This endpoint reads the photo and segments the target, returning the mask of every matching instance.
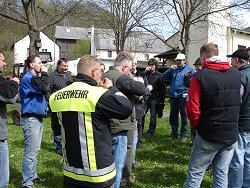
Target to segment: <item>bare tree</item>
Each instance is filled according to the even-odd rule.
[[[29,52],[30,54],[34,53],[38,53],[40,47],[40,32],[44,30],[44,29],[62,21],[67,15],[73,11],[75,7],[79,5],[83,0],[72,1],[68,0],[68,4],[58,0],[45,1],[29,0],[21,0],[21,2],[16,0],[4,0],[0,5],[0,16],[27,25],[29,29],[30,45]]]
[[[143,22],[143,20],[149,19],[153,17],[153,13],[157,11],[157,7],[158,5],[157,0],[106,0],[105,2],[101,1],[102,2],[95,1],[102,7],[108,11],[101,14],[103,22],[106,22],[111,29],[113,30],[115,37],[116,51],[117,53],[122,50],[124,50],[124,46],[127,38],[138,25],[138,22]]]
[[[226,17],[230,18],[230,9],[236,7],[240,8],[249,6],[250,2],[249,0],[235,0],[229,4],[225,4],[225,1],[217,0],[158,0],[162,7],[159,9],[161,15],[164,19],[168,21],[168,25],[173,28],[174,31],[179,31],[180,39],[180,46],[179,46],[183,53],[189,54],[189,46],[191,42],[190,35],[191,30],[192,26],[207,27],[207,24],[216,24],[214,23],[209,23],[208,17],[212,15],[224,14],[224,19],[226,15]],[[138,21],[138,25],[158,37],[158,34],[153,30],[151,25],[136,19],[135,15],[134,18]],[[167,46],[172,47],[172,44],[166,44]]]

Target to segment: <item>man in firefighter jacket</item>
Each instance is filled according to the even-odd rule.
[[[83,56],[79,61],[77,68],[77,72],[76,81],[72,84],[56,92],[51,96],[49,101],[52,112],[58,112],[58,116],[62,125],[62,133],[64,144],[63,150],[64,160],[64,188],[70,188],[93,187],[109,187],[113,185],[116,173],[114,159],[112,152],[112,142],[110,130],[109,118],[125,119],[130,116],[132,110],[132,106],[129,100],[116,88],[112,85],[112,81],[106,78],[101,80],[101,75],[100,60],[91,56]]]

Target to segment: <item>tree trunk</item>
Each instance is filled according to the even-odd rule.
[[[40,31],[38,30],[31,30],[29,33],[30,40],[30,44],[29,55],[38,55],[39,53],[39,49],[41,46]]]

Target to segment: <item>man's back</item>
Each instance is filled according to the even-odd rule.
[[[200,71],[195,74],[195,76],[199,82],[201,86],[201,92],[200,105],[201,113],[197,130],[201,137],[206,140],[211,141],[227,143],[234,143],[237,139],[237,123],[239,111],[240,99],[240,74],[238,70],[232,67],[226,71],[222,71],[206,68],[204,68]]]

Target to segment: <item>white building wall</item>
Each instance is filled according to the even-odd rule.
[[[116,51],[112,51],[112,57],[108,57],[108,50],[97,50],[97,57],[100,58],[105,65],[106,66],[106,70],[108,70],[110,66],[113,66],[114,65],[114,61],[116,57],[117,56]],[[154,56],[159,54],[159,53],[143,52],[145,53],[141,52],[131,52],[136,62],[137,61],[147,61],[149,60],[145,59],[145,54],[148,54],[149,55],[149,59],[152,58],[154,58]]]
[[[229,39],[229,43],[228,41],[230,48],[230,49],[227,53],[227,54],[231,54],[235,51],[237,50],[239,45],[241,46],[245,46],[247,49],[250,45],[250,33],[245,33],[235,30],[233,30],[231,35],[230,35],[231,37]]]
[[[186,54],[188,61],[190,66],[193,66],[193,64],[196,60],[196,59],[200,57],[200,49],[202,45],[208,42],[208,24],[204,23],[205,22],[200,22],[195,25],[191,25],[190,30],[190,37],[191,41],[189,47],[189,54]]]
[[[30,39],[28,35],[22,39],[14,44],[14,64],[19,63],[24,63],[25,60],[29,54],[28,49],[29,49]],[[56,44],[48,37],[43,33],[41,32],[40,34],[42,46],[39,50],[41,53],[43,49],[47,49],[47,52],[51,52],[52,60],[54,60],[50,63],[52,64],[57,62],[59,58],[59,46]]]
[[[213,42],[218,45],[219,51],[219,56],[224,59],[226,59],[227,51],[227,27],[230,27],[230,17],[227,15],[230,15],[226,12],[229,11],[229,10],[221,12],[212,14],[208,16],[209,21],[208,22],[209,26],[208,33],[208,42]],[[221,4],[218,4],[216,8],[219,9],[224,6],[229,5],[230,0],[220,0]]]

